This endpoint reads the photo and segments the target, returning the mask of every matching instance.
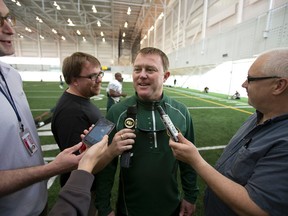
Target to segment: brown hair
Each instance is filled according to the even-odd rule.
[[[66,57],[63,62],[62,71],[64,78],[66,83],[69,84],[72,82],[72,78],[76,77],[80,75],[83,67],[86,62],[88,62],[94,66],[99,67],[97,66],[101,67],[101,64],[97,58],[89,54],[80,52],[75,52],[70,56]]]
[[[164,52],[157,48],[151,47],[146,47],[139,50],[138,54],[140,54],[144,55],[151,54],[159,55],[161,58],[163,65],[164,72],[168,71],[169,65],[169,60],[167,56]]]

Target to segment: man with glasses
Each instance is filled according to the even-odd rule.
[[[9,65],[0,61],[0,102],[1,106],[0,125],[1,136],[0,145],[0,215],[19,215],[23,216],[40,215],[46,215],[47,211],[47,179],[51,177],[77,168],[78,163],[82,157],[82,154],[77,156],[72,153],[76,151],[81,147],[80,143],[59,154],[52,162],[45,164],[43,158],[39,139],[29,105],[22,87],[22,81],[19,73]],[[12,55],[15,51],[13,41],[13,37],[15,33],[12,27],[16,22],[9,14],[9,10],[3,1],[0,0],[0,17],[1,21],[0,32],[0,56]]]
[[[198,188],[196,182],[196,174],[192,168],[187,164],[179,162],[175,159],[169,146],[169,137],[156,106],[160,105],[170,117],[176,128],[184,134],[186,138],[193,142],[194,140],[194,133],[192,119],[189,112],[185,106],[174,100],[166,95],[163,90],[163,83],[171,76],[168,70],[169,64],[168,56],[160,50],[152,47],[146,47],[139,51],[134,62],[133,79],[133,84],[136,94],[112,106],[108,112],[106,117],[116,124],[116,129],[110,135],[111,139],[115,132],[125,128],[124,123],[129,121],[130,106],[136,107],[137,113],[136,115],[137,123],[135,130],[136,138],[133,146],[130,167],[121,166],[119,180],[119,186],[117,207],[116,212],[118,216],[176,216],[183,215],[190,216],[195,213],[195,204],[198,193]],[[99,216],[115,215],[110,203],[111,191],[113,184],[115,174],[117,169],[118,157],[116,157],[113,162],[98,175],[96,181],[96,200]],[[119,145],[129,139],[131,139],[131,135],[123,132],[118,141]],[[178,174],[179,168],[182,182],[183,196],[178,189]],[[126,124],[128,128],[132,124]]]
[[[237,215],[287,215],[288,203],[288,94],[288,48],[282,48],[268,51],[259,56],[249,69],[247,79],[241,86],[246,89],[248,96],[248,103],[253,106],[256,110],[241,127],[230,141],[214,168],[205,161],[191,142],[179,135],[179,142],[177,143],[170,140],[170,144],[177,158],[191,165],[208,185],[204,201],[205,205],[205,216],[224,215],[232,216]]]
[[[90,97],[100,94],[102,78],[104,74],[101,70],[101,65],[97,58],[89,54],[80,52],[76,52],[70,56],[65,58],[63,62],[62,71],[65,81],[68,85],[68,89],[62,95],[57,104],[53,115],[51,127],[55,139],[61,151],[71,146],[72,145],[81,141],[80,134],[86,129],[103,117],[99,109],[90,101]],[[62,188],[64,186],[71,173],[67,173],[60,176],[60,182]]]

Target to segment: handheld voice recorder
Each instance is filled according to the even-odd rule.
[[[168,134],[173,140],[177,142],[179,141],[178,138],[178,131],[171,120],[169,116],[168,116],[160,105],[159,106],[158,104],[157,109],[160,114],[161,119],[166,128]]]

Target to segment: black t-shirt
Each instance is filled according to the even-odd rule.
[[[81,139],[80,135],[82,134],[84,130],[89,128],[91,125],[97,123],[98,119],[103,117],[99,109],[88,99],[65,92],[64,92],[57,104],[53,114],[51,126],[52,132],[57,143],[61,151],[74,145],[80,143]],[[62,187],[66,182],[69,177],[70,173],[62,175],[61,174],[60,181]]]

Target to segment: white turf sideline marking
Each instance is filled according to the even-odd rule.
[[[50,131],[39,131],[38,134],[40,136],[53,136],[53,133]]]
[[[203,151],[208,150],[223,149],[226,147],[226,146],[227,145],[222,145],[218,146],[212,146],[202,147],[196,148],[200,151],[202,151],[205,150]]]
[[[209,94],[200,93],[187,91],[186,89],[180,89],[176,88],[172,90],[189,95],[191,95],[201,98],[213,99],[221,102],[222,101],[233,104],[233,103],[236,104],[241,105],[239,104],[247,105],[247,102],[243,102],[238,100],[233,100],[226,98],[228,99],[223,98],[219,98],[215,96],[213,96]],[[175,96],[172,98],[187,98],[184,96]],[[250,108],[252,108],[251,106]]]
[[[58,150],[59,148],[57,144],[45,144],[47,145],[43,145],[41,146],[42,150],[43,151]]]
[[[57,177],[58,176],[54,176],[50,178],[47,183],[47,189],[49,189],[53,184]]]
[[[187,107],[188,110],[193,109],[191,110],[196,109],[231,109],[231,107],[236,108],[242,108],[240,109],[249,108],[253,108],[250,106],[228,106],[230,107],[226,106],[228,107]]]
[[[56,158],[54,157],[44,157],[44,161],[47,162],[52,161]]]

